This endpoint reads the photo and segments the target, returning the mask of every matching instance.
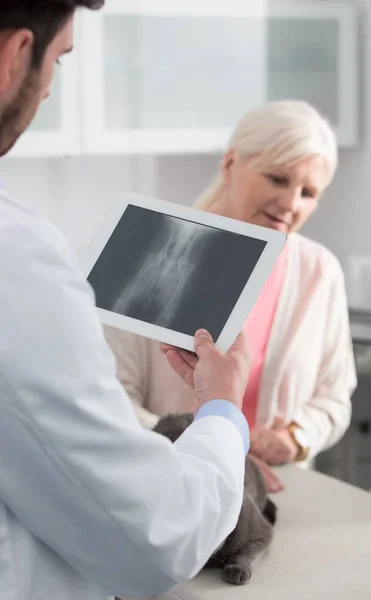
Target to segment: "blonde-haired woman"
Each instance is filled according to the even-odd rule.
[[[197,208],[289,233],[288,243],[246,324],[253,359],[243,409],[251,427],[251,452],[262,468],[271,491],[278,491],[281,483],[268,466],[300,461],[304,464],[340,439],[349,425],[351,413],[351,397],[356,381],[343,274],[337,259],[324,247],[296,233],[316,209],[322,194],[333,178],[337,165],[337,147],[335,137],[329,125],[314,108],[304,102],[286,101],[268,103],[247,113],[235,129],[216,180],[202,195],[196,203]],[[156,342],[106,327],[107,340],[117,356],[119,377],[132,399],[137,415],[145,427],[152,427],[160,416],[169,412],[193,411],[194,407],[193,393],[172,372]]]

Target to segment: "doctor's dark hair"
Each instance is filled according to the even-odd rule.
[[[31,31],[34,36],[32,60],[32,67],[38,69],[42,64],[47,48],[72,15],[76,9],[81,7],[96,10],[101,8],[104,4],[104,0],[0,0],[0,33],[9,30],[27,29]]]

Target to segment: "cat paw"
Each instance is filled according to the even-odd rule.
[[[229,564],[224,567],[222,577],[225,582],[234,585],[243,585],[251,581],[252,575],[251,569],[248,567],[243,567],[237,564]]]

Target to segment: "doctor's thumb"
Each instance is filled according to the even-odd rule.
[[[195,351],[198,357],[202,359],[212,352],[216,350],[212,336],[205,330],[198,330],[195,335]]]

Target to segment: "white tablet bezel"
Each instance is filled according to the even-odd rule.
[[[265,241],[267,242],[262,254],[233,309],[218,339],[214,340],[218,349],[223,352],[227,351],[237,338],[269,275],[287,240],[287,235],[277,231],[257,226],[218,215],[161,200],[144,197],[128,192],[121,192],[93,239],[82,260],[82,269],[87,279],[129,204],[158,212],[163,214]],[[194,338],[188,335],[99,308],[97,308],[100,319],[102,323],[152,339],[185,349],[194,352]]]

